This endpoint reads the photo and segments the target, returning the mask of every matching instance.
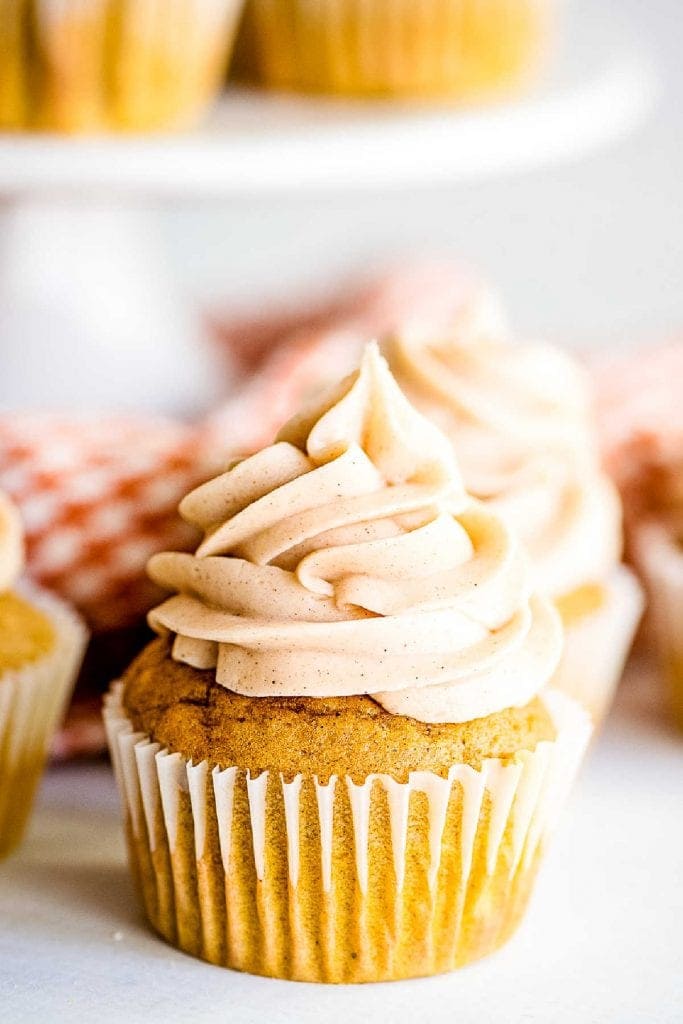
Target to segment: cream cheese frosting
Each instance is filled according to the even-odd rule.
[[[24,564],[24,545],[22,524],[18,509],[4,493],[0,491],[0,592],[4,592],[13,586],[21,574]]]
[[[463,722],[528,702],[550,679],[562,651],[561,625],[548,601],[531,593],[525,554],[499,515],[470,498],[463,486],[449,442],[403,396],[374,344],[366,349],[360,369],[317,406],[287,423],[273,444],[191,493],[179,506],[183,517],[203,530],[204,537],[195,554],[163,553],[150,559],[150,577],[175,594],[149,615],[156,632],[174,634],[173,657],[201,669],[215,668],[218,683],[249,697],[372,695],[387,711],[429,722]]]
[[[455,448],[465,485],[470,493],[503,515],[520,537],[531,557],[534,586],[556,598],[582,585],[605,578],[621,558],[621,508],[615,488],[599,468],[597,452],[592,435],[587,380],[573,359],[548,345],[513,345],[501,334],[480,331],[478,318],[471,316],[456,326],[448,336],[434,340],[414,332],[388,340],[385,347],[391,368],[410,401],[442,429]]]

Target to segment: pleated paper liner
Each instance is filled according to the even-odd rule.
[[[404,784],[386,775],[369,775],[360,785],[348,777],[324,780],[300,774],[290,779],[266,770],[255,778],[241,768],[194,764],[134,730],[122,704],[123,683],[115,683],[105,701],[105,721],[124,812],[131,864],[150,925],[173,945],[213,963],[258,974],[305,981],[356,982],[404,978],[451,970],[494,950],[512,934],[524,910],[542,854],[575,775],[591,731],[590,719],[580,706],[560,693],[548,692],[545,699],[558,731],[556,739],[519,754],[511,764],[491,758],[479,770],[456,764],[445,777],[415,771]]]
[[[644,595],[635,575],[626,566],[620,566],[602,585],[602,602],[597,609],[575,616],[563,616],[565,631],[565,646],[562,658],[552,682],[553,687],[575,699],[587,709],[596,725],[602,723],[610,708],[638,627],[644,609]]]
[[[22,586],[19,591],[36,607],[45,613],[52,623],[56,637],[55,647],[49,654],[25,668],[0,674],[0,858],[8,853],[21,841],[32,807],[34,793],[41,776],[52,736],[62,718],[71,693],[86,645],[87,633],[80,619],[63,603],[51,595],[32,586]]]
[[[70,132],[106,129],[142,130],[183,124],[192,119],[220,87],[244,0],[0,0],[0,126],[4,128],[33,128]]]
[[[237,76],[278,88],[352,95],[443,96],[458,97],[481,93],[524,79],[536,68],[545,49],[558,0],[352,0],[322,0],[314,5],[307,0],[248,0],[234,58]]]
[[[666,523],[655,521],[645,522],[636,529],[633,543],[634,555],[648,591],[648,612],[658,658],[666,685],[670,709],[678,726],[683,730],[683,551],[678,532]]]

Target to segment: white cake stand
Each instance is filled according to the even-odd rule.
[[[236,91],[227,94],[203,126],[186,134],[169,136],[71,138],[31,135],[0,135],[0,297],[0,406],[126,408],[187,412],[207,404],[215,394],[218,375],[180,291],[168,275],[156,243],[154,227],[135,207],[139,200],[171,198],[284,196],[303,191],[352,190],[437,185],[526,170],[578,157],[623,135],[643,119],[658,89],[652,62],[621,27],[591,19],[577,19],[553,75],[531,96],[474,110],[442,105],[339,102]],[[590,33],[580,28],[588,20]]]

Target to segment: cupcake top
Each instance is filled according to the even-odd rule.
[[[522,540],[531,557],[534,586],[555,598],[576,588],[603,578],[619,561],[621,554],[621,517],[617,493],[600,469],[592,430],[587,379],[573,360],[553,347],[539,344],[511,344],[501,331],[481,330],[481,318],[471,312],[448,336],[432,339],[413,333],[391,338],[386,345],[386,354],[402,388],[417,407],[441,427],[454,446],[467,490],[503,515]]]
[[[501,518],[466,495],[448,440],[408,404],[374,345],[367,348],[360,369],[314,407],[287,423],[273,444],[190,494],[180,505],[181,514],[205,533],[195,554],[163,553],[150,560],[149,571],[156,583],[177,593],[149,615],[156,632],[174,634],[173,657],[199,669],[215,668],[217,683],[248,697],[284,696],[331,697],[371,694],[387,711],[427,722],[465,722],[526,703],[549,681],[561,651],[561,630],[555,612],[544,599],[531,595],[525,556]]]
[[[16,582],[21,574],[24,564],[24,545],[22,524],[18,509],[4,493],[0,490],[0,593],[9,590]]]

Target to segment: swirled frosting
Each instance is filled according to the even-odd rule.
[[[0,491],[0,593],[12,587],[22,572],[24,561],[24,553],[23,530],[19,513],[16,507],[4,493]]]
[[[459,323],[449,336],[434,341],[416,334],[394,337],[386,343],[386,355],[401,387],[416,407],[441,427],[454,446],[467,491],[501,513],[521,539],[531,556],[534,586],[553,597],[562,596],[577,587],[604,578],[621,556],[621,511],[616,491],[600,469],[591,428],[587,382],[575,361],[548,345],[515,345],[500,336],[476,331],[476,319]]]
[[[190,494],[181,504],[181,514],[205,532],[196,554],[164,553],[151,559],[151,578],[176,594],[149,615],[155,631],[175,634],[172,656],[198,668],[215,668],[217,682],[243,695],[320,697],[371,694],[387,711],[429,722],[462,722],[528,702],[550,678],[561,651],[561,631],[554,609],[542,598],[531,596],[525,556],[500,517],[466,495],[447,439],[406,402],[374,344],[366,349],[360,369],[317,407],[291,420],[272,445]]]

